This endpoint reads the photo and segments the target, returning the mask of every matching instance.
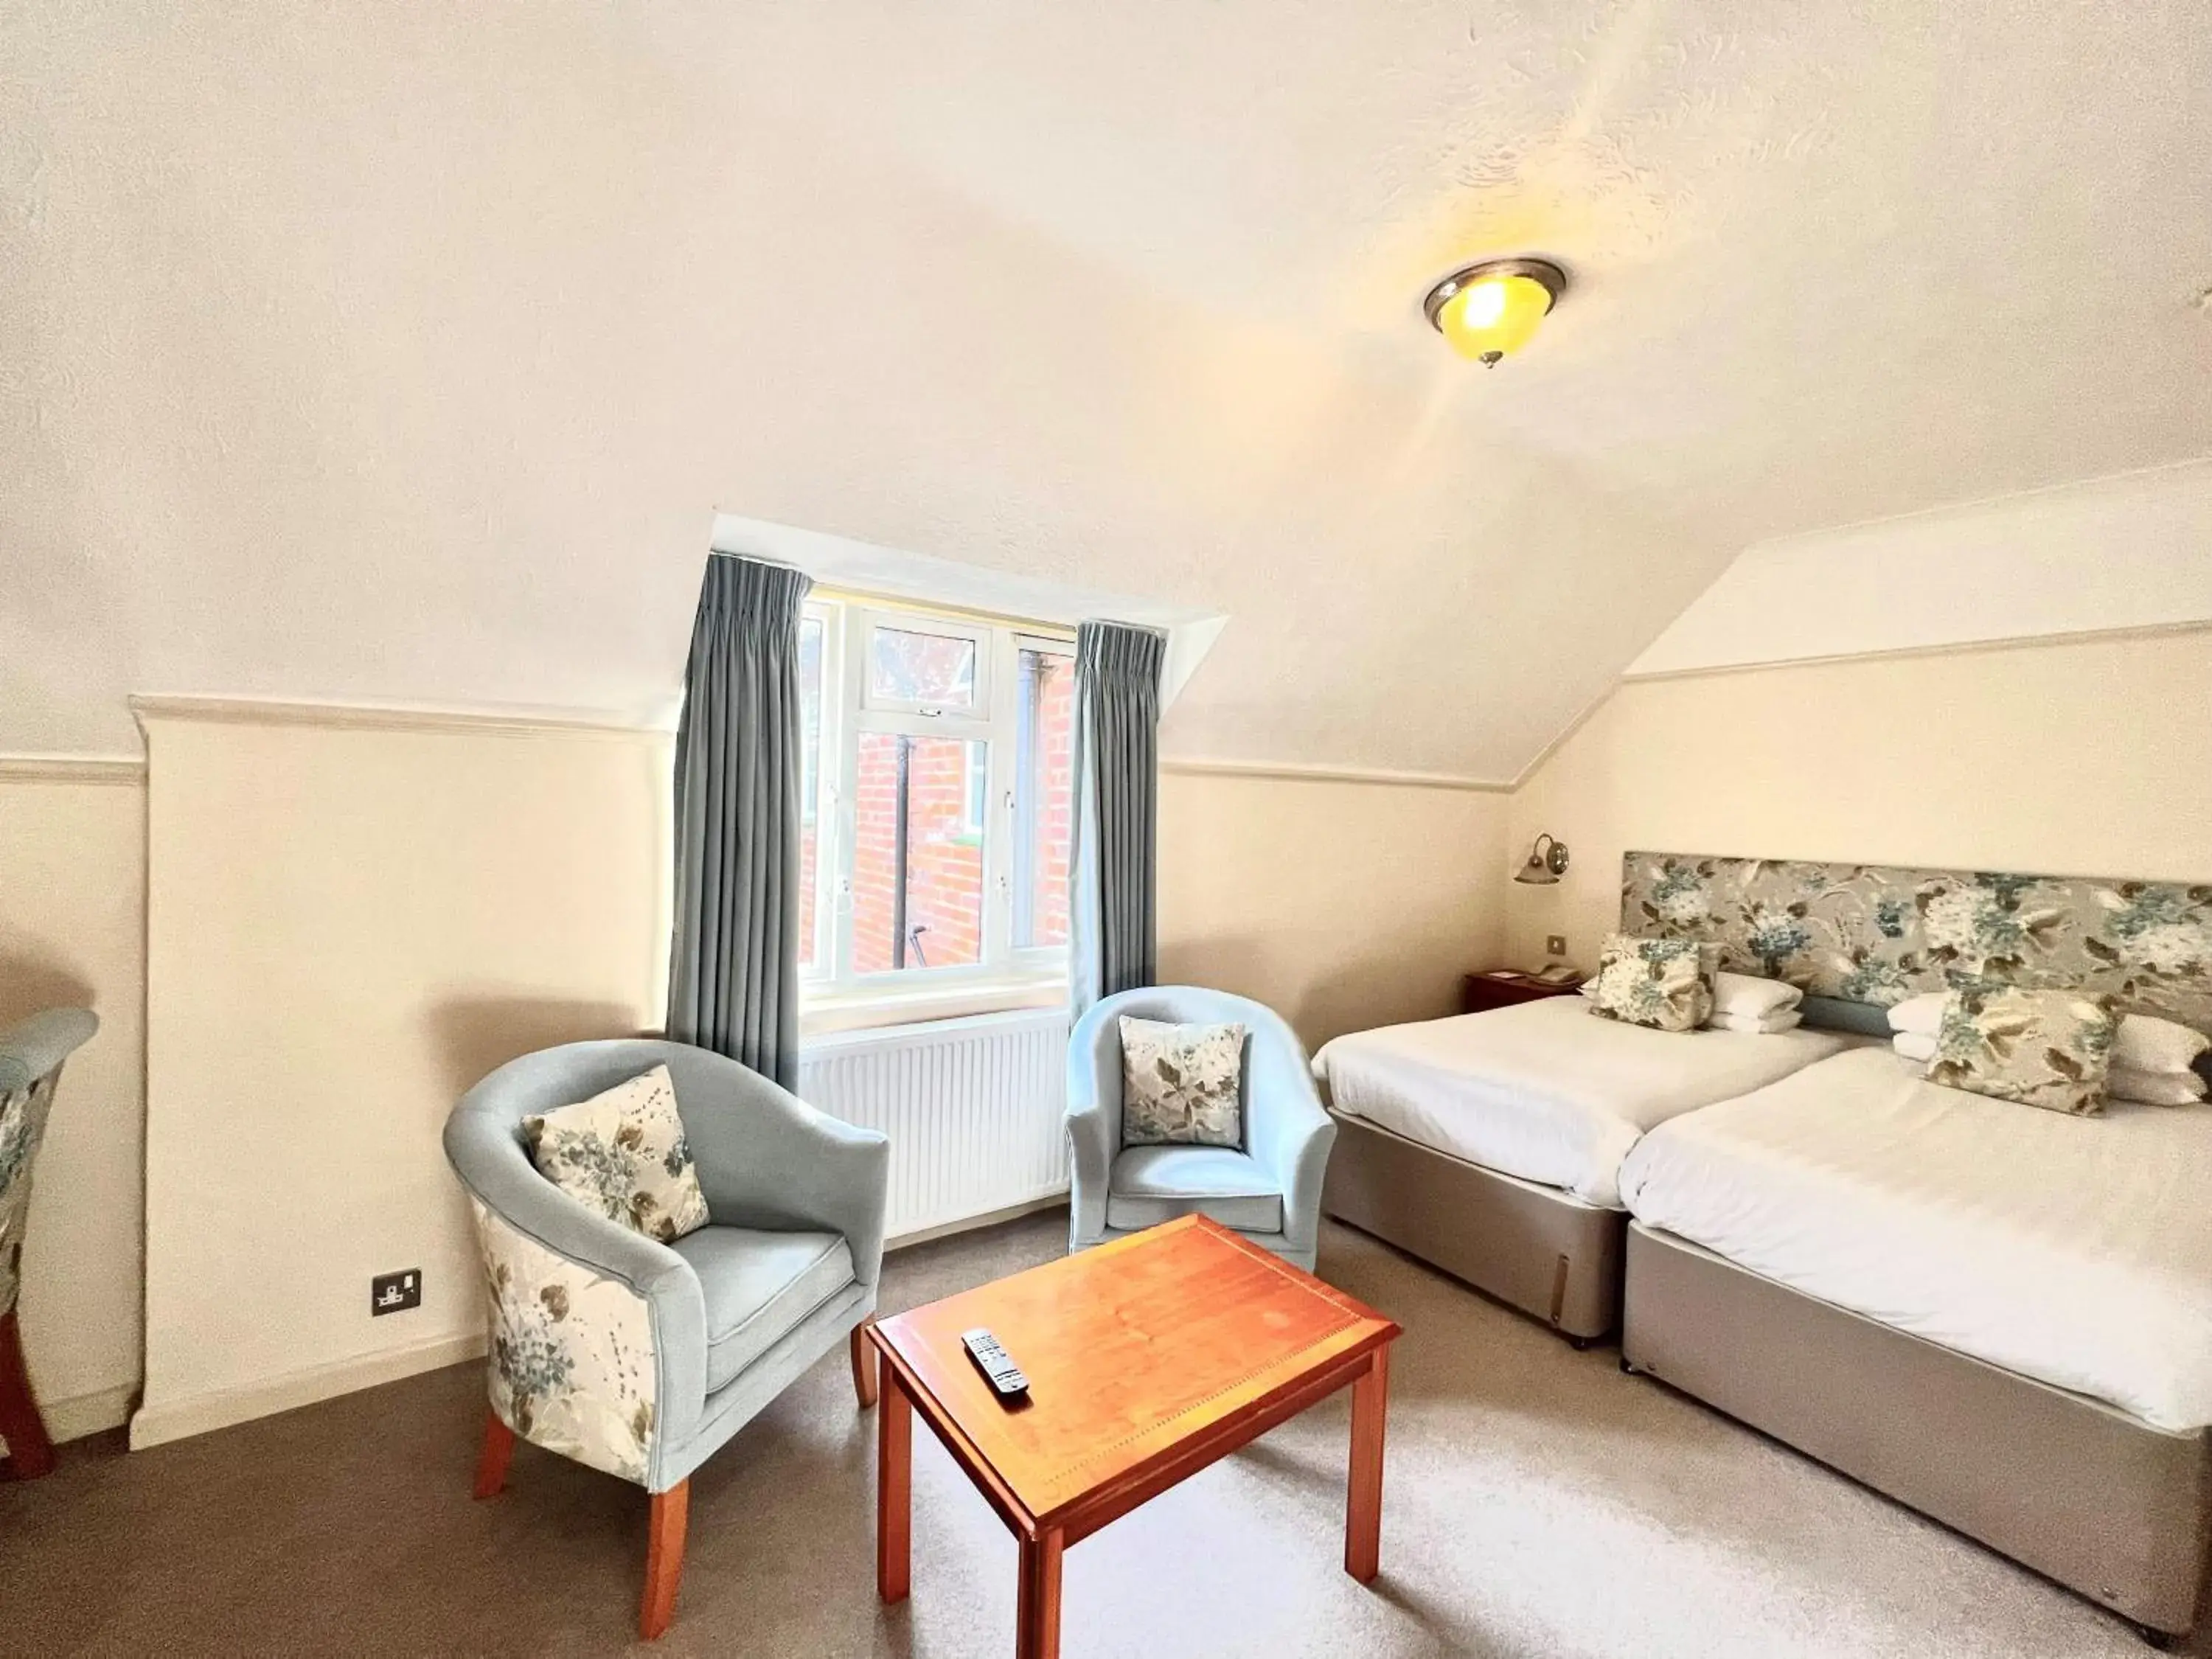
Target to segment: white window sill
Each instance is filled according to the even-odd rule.
[[[1064,973],[1051,975],[838,994],[802,995],[799,1019],[800,1038],[1018,1010],[1065,1006],[1070,995],[1069,981]]]

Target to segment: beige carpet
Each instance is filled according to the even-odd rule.
[[[1065,1563],[1067,1659],[1120,1656],[2100,1656],[2139,1659],[2148,1651],[2123,1624],[2001,1559],[1645,1380],[1622,1376],[1608,1349],[1578,1354],[1542,1330],[1353,1232],[1328,1232],[1321,1271],[1407,1327],[1393,1364],[1382,1579],[1363,1590],[1340,1567],[1347,1412],[1334,1401],[1077,1547]],[[37,1486],[0,1486],[0,1651],[9,1654],[361,1653],[607,1655],[629,1647],[646,1533],[640,1492],[523,1446],[505,1497],[480,1505],[467,1492],[483,1405],[479,1371],[457,1368],[133,1456],[105,1440],[66,1448],[61,1471]],[[856,1412],[842,1355],[820,1365],[694,1479],[690,1557],[676,1620],[659,1654],[958,1659],[1012,1653],[1014,1548],[1002,1528],[925,1431],[916,1433],[914,1596],[883,1612],[872,1594],[871,1415]],[[891,1257],[886,1304],[907,1306],[1056,1255],[1064,1224],[1042,1218]]]

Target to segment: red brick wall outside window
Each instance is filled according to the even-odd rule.
[[[897,752],[902,742],[908,745],[907,967],[950,967],[977,963],[982,957],[983,842],[967,824],[969,748],[981,751],[986,745],[953,738],[905,738],[878,732],[860,733],[853,881],[853,972],[862,974],[885,971],[895,966],[894,915],[896,869]]]
[[[800,675],[809,777],[852,778],[848,962],[817,961],[832,933],[815,925],[830,795],[802,803],[802,966],[834,981],[908,969],[973,967],[987,961],[987,886],[995,868],[1009,878],[998,949],[1064,947],[1069,937],[1067,887],[1072,848],[1073,659],[1058,652],[1011,646],[1006,629],[985,633],[971,645],[951,631],[933,635],[927,617],[874,623],[831,605],[801,634]],[[868,695],[893,699],[887,715],[823,706],[823,699],[852,696],[825,684],[824,623],[857,665]],[[902,964],[897,926],[901,753],[906,774],[905,939]],[[977,648],[1002,653],[988,686],[972,679]],[[994,862],[988,838],[1012,833]],[[821,745],[842,729],[842,753],[823,752]],[[905,730],[854,730],[855,718]],[[924,719],[945,720],[944,736],[921,727]]]

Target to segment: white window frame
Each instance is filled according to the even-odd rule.
[[[971,744],[963,755],[962,804],[962,822],[964,832],[986,839],[989,819],[988,750],[985,751],[987,763],[981,774],[976,769],[974,747]]]
[[[1020,947],[1012,944],[1013,911],[1012,879],[1016,860],[1014,839],[1019,830],[1015,812],[1017,778],[1015,772],[1019,712],[1013,703],[1020,684],[1018,654],[1025,649],[1066,658],[1072,672],[1076,650],[1073,636],[1049,636],[1030,630],[1013,630],[1008,643],[1004,682],[1006,687],[1008,725],[1017,734],[1009,739],[1007,775],[1005,790],[1006,890],[1008,896],[1007,934],[1011,957],[1024,972],[1045,973],[1055,970],[1066,976],[1069,953],[1067,945]],[[1071,801],[1071,829],[1075,802]]]
[[[814,963],[801,971],[801,1019],[808,1030],[950,1016],[1063,999],[1069,979],[1066,946],[1012,946],[1018,652],[1025,647],[1073,656],[1073,637],[1030,623],[999,623],[825,595],[808,600],[805,615],[823,621],[823,690],[817,780]],[[860,737],[865,732],[985,744],[986,776],[981,960],[972,964],[852,972],[854,905],[849,855],[855,845]],[[869,685],[870,630],[878,626],[967,638],[976,645],[976,706],[970,710],[873,696]]]
[[[930,723],[931,727],[990,725],[994,643],[992,628],[948,617],[941,618],[922,612],[854,607],[853,651],[860,665],[859,685],[860,708],[867,713],[910,715]],[[888,630],[965,640],[974,647],[975,665],[973,702],[968,708],[919,699],[901,699],[874,692],[869,674],[871,632],[879,627]]]

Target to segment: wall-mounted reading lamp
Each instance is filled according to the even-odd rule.
[[[1548,834],[1540,834],[1533,844],[1527,861],[1513,878],[1516,882],[1530,884],[1556,884],[1569,866],[1569,851],[1567,847]]]

